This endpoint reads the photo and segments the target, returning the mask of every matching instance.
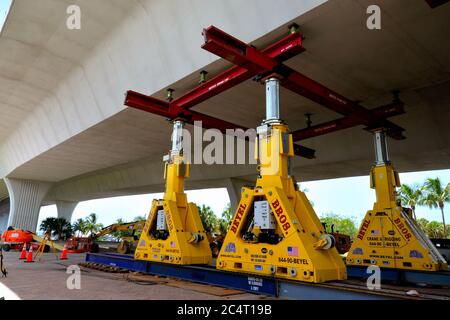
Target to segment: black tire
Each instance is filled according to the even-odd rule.
[[[2,248],[5,252],[9,252],[11,250],[11,246],[8,244],[4,244],[2,247]]]
[[[93,253],[98,253],[99,251],[99,245],[97,243],[93,243],[91,246],[91,248],[90,252]]]
[[[45,245],[44,250],[43,252],[47,253],[50,252],[50,246],[49,245]]]

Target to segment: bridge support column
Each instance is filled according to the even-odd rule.
[[[8,221],[10,206],[10,202],[9,198],[3,199],[5,200],[0,201],[0,234],[7,229],[8,225],[7,226]]]
[[[229,178],[231,179],[227,179],[227,185],[226,183],[227,190],[230,200],[232,210],[233,214],[235,210],[240,201],[241,197],[241,191],[242,187],[251,184],[247,181],[243,180],[234,178]]]
[[[8,226],[13,226],[17,228],[23,229],[35,232],[36,231],[40,208],[43,199],[47,193],[52,183],[28,180],[5,178],[5,182],[7,186],[10,197],[10,209],[9,213]]]
[[[78,204],[78,202],[74,201],[69,201],[57,200],[56,202],[58,218],[62,218],[66,219],[70,224],[72,216],[74,210]]]

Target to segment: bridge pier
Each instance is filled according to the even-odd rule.
[[[63,218],[67,220],[70,224],[74,209],[75,209],[79,202],[73,201],[69,201],[57,200],[56,202],[58,218]]]
[[[37,228],[37,224],[41,205],[43,199],[47,193],[52,183],[45,182],[8,178],[4,178],[10,197],[10,208],[9,213],[8,226],[13,226],[17,228],[23,229],[35,232]]]
[[[0,234],[7,229],[8,225],[7,226],[8,221],[10,206],[10,202],[9,198],[3,199],[5,200],[0,201]]]

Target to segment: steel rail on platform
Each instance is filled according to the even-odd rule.
[[[397,283],[404,283],[417,284],[432,285],[446,287],[450,287],[450,272],[448,271],[433,272],[421,271],[410,270],[396,269],[391,269],[384,268],[382,271],[382,281],[389,281]],[[366,272],[367,268],[363,267],[353,266],[347,266],[347,273],[349,278],[367,278],[371,275]]]

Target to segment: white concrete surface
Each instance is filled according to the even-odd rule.
[[[72,215],[75,209],[78,204],[78,202],[68,201],[57,200],[56,202],[58,218],[63,218],[67,220],[65,221],[71,222]]]

